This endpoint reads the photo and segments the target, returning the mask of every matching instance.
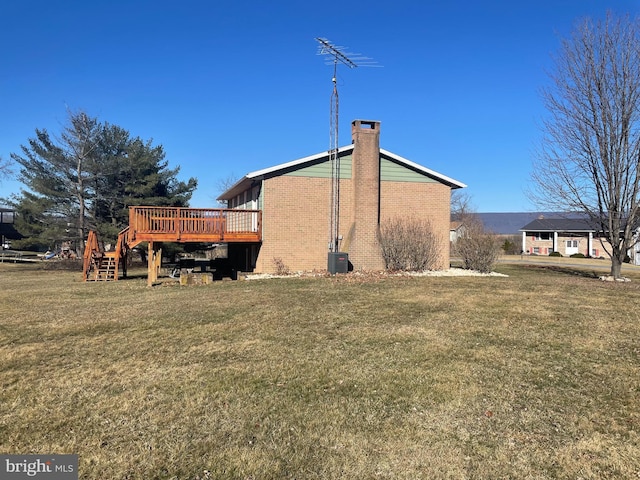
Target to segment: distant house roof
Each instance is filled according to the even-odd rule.
[[[255,181],[275,176],[304,167],[304,166],[325,161],[328,157],[328,152],[324,151],[316,154],[271,167],[248,173],[231,187],[219,196],[217,200],[228,200],[251,187]],[[467,185],[425,167],[384,149],[380,148],[380,155],[407,167],[408,168],[440,182],[449,186],[453,189],[463,188]],[[352,144],[338,148],[338,154],[341,156],[351,154],[355,146]]]
[[[534,220],[521,228],[521,231],[550,232],[596,232],[597,230],[592,223],[585,219],[567,218],[543,218]]]
[[[580,220],[585,221],[585,214],[566,212],[500,212],[498,213],[477,213],[473,215],[480,220],[487,231],[500,235],[520,235],[523,230],[532,222],[539,219],[544,219],[548,220],[553,219],[561,221],[574,220]]]
[[[500,235],[520,235],[522,227],[540,216],[547,217],[555,214],[540,212],[506,212],[502,213],[476,213],[475,216],[480,220],[487,231]]]

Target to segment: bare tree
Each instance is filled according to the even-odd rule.
[[[595,22],[587,18],[577,25],[571,37],[563,40],[559,54],[555,58],[555,68],[550,75],[551,85],[541,93],[549,115],[543,125],[543,139],[534,163],[532,199],[538,204],[554,210],[584,212],[607,240],[602,246],[611,256],[611,276],[620,278],[622,264],[629,248],[634,244],[634,229],[638,227],[640,208],[640,25],[639,19],[619,18],[608,12],[606,19]]]
[[[221,195],[236,184],[240,179],[234,174],[232,173],[226,177],[218,179],[216,183],[217,190],[219,195]],[[222,206],[226,206],[226,201],[222,201],[218,200],[218,204]]]
[[[5,158],[0,157],[0,181],[4,178],[8,178],[12,176],[13,172],[11,165],[8,159],[3,159]]]
[[[451,214],[452,220],[462,221],[465,218],[473,213],[475,209],[474,209],[471,196],[465,191],[461,189],[457,189],[451,191]]]

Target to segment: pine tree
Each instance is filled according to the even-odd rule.
[[[17,228],[25,237],[21,244],[53,249],[58,241],[73,240],[79,253],[89,229],[97,229],[106,241],[114,241],[118,232],[128,224],[128,207],[134,205],[187,206],[197,182],[193,177],[186,182],[178,181],[179,168],[169,169],[163,147],[130,135],[128,131],[118,126],[102,123],[82,112],[70,114],[67,124],[58,138],[54,138],[45,130],[36,129],[36,136],[28,140],[28,145],[21,147],[22,154],[12,154],[11,158],[21,167],[17,179],[26,186],[19,195],[14,195],[9,203],[16,209],[18,215]]]

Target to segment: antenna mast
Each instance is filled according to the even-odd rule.
[[[330,111],[329,156],[331,167],[331,199],[329,245],[329,252],[339,252],[339,221],[340,199],[340,159],[338,153],[339,144],[338,140],[339,122],[339,98],[337,84],[337,67],[339,63],[351,68],[362,66],[374,66],[372,60],[359,54],[349,54],[344,51],[344,47],[336,46],[326,39],[319,37],[315,40],[319,43],[318,54],[326,57],[326,64],[333,65],[333,75],[332,79],[333,87],[330,104]]]

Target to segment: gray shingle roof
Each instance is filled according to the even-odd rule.
[[[584,214],[565,212],[498,212],[496,213],[476,213],[475,215],[482,223],[486,230],[499,235],[521,235],[522,231],[595,231],[598,229],[588,225]],[[544,223],[535,224],[536,220]]]
[[[595,232],[598,230],[588,220],[582,219],[560,218],[544,218],[542,219],[537,219],[520,228],[521,231],[550,232]]]
[[[499,235],[521,235],[521,228],[541,216],[547,217],[552,216],[557,216],[558,214],[543,212],[505,212],[503,213],[478,213],[474,215],[479,218],[486,230]]]

